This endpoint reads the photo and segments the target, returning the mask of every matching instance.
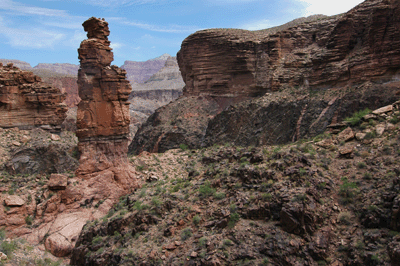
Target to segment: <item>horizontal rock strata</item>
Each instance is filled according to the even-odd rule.
[[[28,71],[21,71],[11,63],[4,66],[0,63],[0,127],[17,127],[26,129],[41,126],[46,126],[55,130],[59,129],[66,116],[67,107],[63,102],[67,96],[58,89],[41,82],[41,78]]]
[[[186,84],[185,95],[204,95],[238,97],[249,97],[261,95],[267,92],[276,91],[285,86],[324,88],[340,85],[358,83],[371,80],[384,80],[399,79],[400,51],[400,2],[392,0],[368,0],[343,15],[323,18],[314,16],[310,21],[287,28],[283,27],[257,31],[250,31],[234,29],[213,29],[196,32],[185,39],[178,54],[178,61],[183,78]]]

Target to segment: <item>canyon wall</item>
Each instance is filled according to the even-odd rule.
[[[0,124],[1,127],[17,127],[27,129],[41,126],[45,126],[53,131],[58,131],[62,128],[60,126],[66,116],[67,107],[63,102],[66,96],[60,90],[45,83],[41,82],[41,78],[28,71],[23,71],[16,67],[11,63],[4,66],[0,63],[0,115],[1,119]]]
[[[346,13],[332,17],[316,16],[299,19],[278,27],[257,31],[249,31],[237,29],[213,29],[198,31],[185,39],[177,56],[179,66],[185,85],[182,96],[177,103],[173,103],[156,111],[138,131],[130,146],[130,152],[159,151],[179,147],[178,143],[185,144],[192,148],[234,142],[238,145],[254,145],[282,143],[313,136],[323,131],[330,125],[338,122],[362,108],[375,108],[389,103],[399,97],[400,65],[400,2],[392,0],[367,0]],[[198,110],[193,103],[196,97],[201,101],[207,100],[215,106],[208,114]],[[191,123],[197,117],[207,117],[200,123]],[[177,111],[179,105],[185,108]],[[161,115],[169,112],[170,116]],[[193,131],[198,138],[193,138]],[[175,136],[172,141],[170,136]]]
[[[314,19],[283,30],[273,31],[269,30],[251,31],[232,29],[213,29],[196,32],[185,39],[178,54],[178,61],[183,78],[186,84],[185,95],[202,95],[236,97],[249,97],[262,95],[267,92],[276,91],[288,86],[295,87],[306,87],[316,89],[323,89],[369,81],[390,80],[394,78],[398,79],[400,75],[399,69],[400,61],[400,2],[393,0],[367,0],[345,14],[332,17]]]

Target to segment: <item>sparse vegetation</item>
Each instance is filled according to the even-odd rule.
[[[371,110],[370,110],[367,108],[363,110],[355,113],[354,112],[353,116],[347,118],[344,120],[350,124],[350,125],[355,126],[359,125],[361,122],[363,117],[368,114],[371,113]]]

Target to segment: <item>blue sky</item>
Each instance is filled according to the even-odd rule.
[[[144,61],[161,55],[165,53],[176,55],[184,38],[198,30],[209,28],[239,28],[252,30],[262,29],[283,24],[296,18],[316,14],[332,15],[345,12],[363,1],[361,0],[197,0],[62,0],[0,0],[0,58],[24,60],[34,66],[40,63],[66,63],[79,64],[77,50],[82,40],[86,39],[86,35],[81,24],[87,19],[93,16],[107,19],[111,33],[109,39],[114,50],[114,64],[120,66],[127,60],[138,61]]]

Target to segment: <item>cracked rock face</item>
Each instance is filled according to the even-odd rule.
[[[78,129],[76,133],[79,139],[79,149],[81,153],[80,166],[76,173],[79,175],[85,175],[101,171],[122,164],[126,161],[130,118],[129,113],[129,102],[127,102],[131,88],[126,78],[126,71],[115,66],[110,66],[113,59],[113,54],[110,47],[108,22],[93,17],[83,23],[84,28],[87,33],[88,39],[83,41],[78,49],[80,62],[80,67],[78,75],[78,79],[79,95],[82,101],[78,104],[77,123]]]
[[[400,50],[400,21],[399,17],[400,7],[399,1],[389,0],[368,0],[345,14],[329,17],[320,17],[314,16],[304,23],[290,23],[270,29],[255,31],[250,31],[235,29],[211,29],[199,31],[187,37],[183,42],[177,57],[181,72],[186,85],[184,95],[208,95],[230,97],[251,97],[278,90],[285,86],[302,86],[316,88],[323,88],[346,84],[351,84],[374,80],[399,78]]]
[[[60,90],[42,82],[40,77],[36,76],[31,72],[21,70],[10,63],[4,66],[0,62],[0,127],[17,127],[27,129],[41,126],[45,126],[54,131],[61,130],[60,126],[66,117],[67,106],[63,102],[66,97]]]

